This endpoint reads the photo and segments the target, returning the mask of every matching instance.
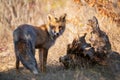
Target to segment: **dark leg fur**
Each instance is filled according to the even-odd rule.
[[[47,60],[48,50],[46,49],[39,49],[39,55],[40,67],[41,72],[46,72],[46,66]]]
[[[16,67],[17,71],[19,68],[19,64],[20,62],[18,57],[16,57]]]
[[[18,54],[17,51],[18,51],[17,42],[14,42],[15,53],[16,57],[16,70],[20,69],[19,68],[19,62],[20,64],[19,57],[16,55]]]

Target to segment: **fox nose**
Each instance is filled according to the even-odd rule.
[[[59,33],[56,33],[57,36],[59,36]]]
[[[59,36],[59,32],[54,31],[55,35],[58,36]]]

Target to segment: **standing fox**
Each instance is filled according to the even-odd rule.
[[[36,63],[35,54],[35,48],[38,49],[39,49],[39,54],[40,68],[41,72],[45,72],[46,70],[46,65],[48,53],[49,48],[53,45],[58,37],[64,32],[66,24],[66,14],[63,15],[58,18],[51,16],[53,15],[48,15],[47,18],[48,23],[46,24],[40,25],[42,26],[36,27],[31,25],[25,24],[18,26],[19,27],[15,30],[14,30],[13,34],[14,44],[16,59],[16,68],[18,71],[19,67],[19,62],[21,61],[23,65],[33,73],[36,74],[38,74],[37,61]]]

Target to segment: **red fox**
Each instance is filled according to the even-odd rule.
[[[35,54],[35,49],[39,49],[39,54],[40,68],[41,72],[45,72],[46,70],[46,65],[48,53],[49,48],[53,45],[58,37],[64,32],[66,24],[66,14],[63,15],[58,18],[54,17],[55,16],[49,15],[47,17],[47,22],[48,20],[47,24],[44,24],[38,27],[26,24],[25,24],[18,26],[18,28],[14,30],[13,35],[14,44],[16,59],[16,68],[18,71],[19,67],[19,62],[21,61],[23,65],[33,73],[36,74],[38,74],[37,61],[36,63]]]

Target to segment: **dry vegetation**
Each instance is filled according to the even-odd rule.
[[[120,49],[119,45],[120,43],[120,0],[0,0],[0,80],[119,80],[120,76],[120,55],[119,57]],[[13,44],[12,39],[12,33],[13,31],[18,25],[26,23],[34,25],[39,25],[45,23],[46,23],[46,17],[48,13],[55,15],[55,16],[59,16],[60,14],[67,13],[67,23],[66,27],[67,27],[63,35],[58,39],[57,40],[55,44],[49,51],[48,61],[47,68],[47,73],[40,73],[39,75],[35,76],[21,66],[21,71],[20,73],[16,73],[15,68],[15,60]],[[91,17],[96,16],[98,19],[100,26],[101,29],[106,32],[110,39],[111,45],[112,43],[112,50],[119,54],[111,54],[109,61],[109,66],[100,66],[98,65],[85,69],[65,70],[63,66],[58,61],[59,57],[65,54],[66,54],[66,52],[67,44],[72,43],[73,39],[81,35],[86,32],[88,33],[90,32],[90,28],[86,24],[88,19],[93,18]],[[37,62],[38,60],[38,53],[36,56]]]

